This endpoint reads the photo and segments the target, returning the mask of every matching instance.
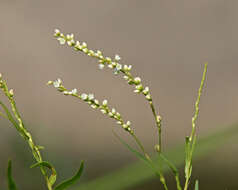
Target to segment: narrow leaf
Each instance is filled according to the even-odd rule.
[[[39,162],[31,166],[31,168],[33,168],[41,166],[46,167],[51,170],[52,173],[50,177],[49,178],[49,182],[50,186],[53,186],[54,182],[55,183],[57,176],[56,170],[55,169],[49,162],[43,161],[41,162]]]
[[[6,112],[8,118],[11,123],[12,121],[12,123],[19,132],[20,128],[18,124],[15,120],[11,113],[8,109],[7,106],[6,107],[4,103],[0,101],[0,104],[5,112]]]
[[[8,163],[8,168],[7,172],[8,180],[8,189],[11,190],[17,190],[17,189],[16,185],[12,177],[12,167],[11,160],[9,160]]]
[[[144,183],[149,180],[153,179],[154,175],[153,171],[149,168],[143,163],[139,162],[135,162],[114,172],[109,173],[104,176],[95,179],[84,183],[79,186],[74,190],[96,190],[94,189],[101,190],[118,190],[127,189],[131,187],[137,186]],[[226,144],[227,146],[231,139],[237,138],[238,134],[238,123],[230,126],[224,126],[223,130],[213,132],[213,133],[206,136],[207,137],[202,137],[198,140],[196,149],[194,153],[194,157],[196,160],[206,155],[212,154],[214,150],[220,148]],[[183,165],[184,161],[184,143],[183,143],[171,149],[164,152],[163,154],[177,166]],[[169,168],[165,167],[161,167],[163,172],[167,172]],[[159,157],[153,157],[152,160],[157,160]]]
[[[160,176],[159,171],[153,163],[153,162],[149,160],[142,154],[136,150],[134,149],[129,145],[121,138],[113,131],[113,133],[118,140],[125,146],[134,154],[141,160],[145,162],[154,172],[157,176]]]
[[[195,185],[195,190],[199,190],[199,184],[198,180],[196,180]]]
[[[161,153],[159,156],[161,157],[163,161],[167,164],[174,174],[178,174],[178,171],[175,165],[170,161]]]
[[[140,159],[144,161],[148,162],[148,161],[145,156],[136,150],[134,149],[129,145],[121,138],[113,131],[113,133],[118,140],[125,146],[130,150],[128,151],[130,151],[134,154]]]
[[[71,178],[64,181],[60,184],[56,186],[55,190],[64,190],[72,185],[77,182],[80,178],[82,174],[84,167],[84,161],[82,161],[80,165],[80,167],[78,171],[75,176],[74,176]]]

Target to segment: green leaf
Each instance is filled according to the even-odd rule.
[[[158,171],[159,173],[159,171],[153,163],[153,162],[148,159],[142,154],[136,150],[134,149],[121,138],[113,131],[113,133],[118,140],[132,152],[137,157],[141,160],[145,162],[154,172],[158,177],[159,175]]]
[[[137,185],[142,184],[151,179],[155,177],[154,172],[143,163],[141,162],[135,162],[126,167],[121,168],[114,172],[108,173],[108,174],[91,181],[83,183],[78,187],[74,190],[96,190],[94,189],[101,190],[120,190],[129,188]],[[213,153],[213,151],[221,147],[227,142],[233,138],[237,138],[238,134],[238,124],[230,126],[225,126],[225,129],[213,133],[204,137],[198,139],[196,148],[194,152],[194,158],[195,160],[205,156]],[[163,153],[167,159],[174,163],[175,166],[182,166],[184,162],[184,143],[180,144],[172,149],[168,150]],[[168,172],[169,168],[167,167],[162,167],[162,172]],[[152,160],[157,160],[159,157],[153,157]]]
[[[151,160],[147,158],[142,154],[133,148],[128,144],[113,131],[113,133],[118,140],[134,154],[136,155],[136,157],[145,162],[152,170],[153,172],[154,170],[155,175],[159,176],[160,178],[160,172],[158,168],[157,168],[155,164],[153,164],[152,160]]]
[[[12,121],[12,123],[19,132],[20,128],[18,124],[15,120],[11,113],[8,109],[7,106],[6,107],[4,103],[0,101],[0,104],[5,112],[6,112],[8,118],[11,123]]]
[[[195,190],[199,190],[199,184],[198,180],[196,180],[195,185]]]
[[[50,177],[49,178],[49,182],[50,186],[53,186],[56,181],[57,175],[55,168],[48,162],[44,161],[40,162],[39,162],[31,166],[31,168],[33,168],[41,166],[46,167],[51,170],[52,173]]]
[[[8,163],[8,168],[7,172],[8,180],[8,189],[11,190],[17,190],[17,189],[16,185],[12,177],[12,167],[11,160],[9,160]]]
[[[84,161],[82,161],[80,165],[80,167],[77,173],[76,174],[76,175],[69,179],[64,181],[60,184],[56,186],[55,190],[64,190],[72,185],[77,182],[80,178],[82,174],[84,167]]]
[[[174,174],[178,174],[178,171],[175,165],[170,161],[161,153],[159,156],[161,157],[163,161],[167,164]]]
[[[148,163],[148,161],[145,156],[136,150],[134,149],[129,145],[121,138],[113,131],[114,136],[125,146],[130,150],[128,151],[130,151],[134,154],[140,159]]]

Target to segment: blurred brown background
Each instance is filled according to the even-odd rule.
[[[121,76],[114,76],[110,69],[99,70],[95,60],[80,53],[76,53],[65,46],[60,46],[53,36],[54,29],[58,28],[65,33],[74,33],[76,38],[87,42],[92,49],[100,49],[107,55],[112,57],[118,53],[122,58],[122,63],[133,65],[133,74],[142,78],[145,84],[149,85],[152,90],[152,96],[164,119],[163,142],[167,148],[172,147],[176,144],[184,142],[184,136],[190,133],[193,107],[200,81],[204,62],[209,62],[208,76],[205,91],[202,97],[200,116],[198,122],[200,136],[220,129],[238,120],[238,34],[238,0],[175,0],[171,1],[161,0],[130,0],[126,1],[112,0],[90,1],[76,0],[66,1],[54,0],[48,1],[20,0],[0,0],[0,71],[8,82],[9,86],[14,89],[18,106],[28,127],[39,144],[45,146],[44,155],[45,159],[53,162],[60,172],[60,179],[70,176],[79,165],[81,159],[86,160],[87,167],[84,173],[83,180],[93,179],[134,161],[137,159],[121,145],[112,134],[112,128],[120,128],[115,123],[97,111],[92,110],[89,106],[70,97],[66,97],[60,94],[56,90],[45,85],[48,80],[53,80],[60,77],[68,88],[78,88],[80,92],[93,92],[99,100],[106,98],[125,118],[131,121],[138,135],[146,145],[147,150],[152,151],[156,138],[156,133],[151,112],[143,97],[133,93],[133,88],[127,85]],[[14,167],[15,177],[20,189],[46,189],[42,183],[42,178],[37,169],[33,170],[28,168],[32,161],[31,155],[26,145],[9,123],[1,118],[0,123],[1,130],[0,137],[0,189],[6,189],[6,174],[7,159],[12,158]],[[201,189],[238,189],[237,176],[238,172],[238,158],[237,141],[233,141],[202,160],[195,162],[196,167],[194,175],[200,179]],[[151,181],[134,189],[157,189],[158,181]],[[123,131],[117,130],[121,135],[127,138]]]

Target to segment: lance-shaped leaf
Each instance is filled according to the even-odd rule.
[[[11,160],[9,160],[8,163],[7,178],[8,176],[8,189],[11,190],[17,190],[16,184],[15,183],[12,177],[12,167]]]
[[[77,182],[80,178],[82,174],[84,167],[84,161],[82,161],[80,165],[80,167],[78,171],[75,176],[74,176],[71,178],[64,181],[60,184],[56,186],[55,190],[64,190],[72,185]]]
[[[33,168],[41,166],[46,167],[51,170],[51,173],[52,171],[50,178],[49,176],[49,181],[48,181],[50,186],[53,186],[54,182],[55,183],[57,176],[57,174],[55,168],[49,163],[45,161],[41,161],[43,162],[39,162],[31,166],[31,168]]]
[[[121,168],[117,171],[106,174],[105,176],[99,177],[97,179],[83,183],[78,187],[74,189],[79,190],[96,190],[94,189],[101,190],[118,190],[127,189],[136,186],[145,182],[149,180],[153,179],[154,175],[150,168],[149,168],[143,163],[139,162],[135,162],[126,167]],[[232,139],[237,138],[238,134],[238,123],[233,125],[224,127],[225,129],[211,133],[205,137],[202,137],[198,140],[196,149],[194,155],[195,161],[204,156],[211,154],[216,150],[222,147]],[[179,166],[183,165],[184,161],[184,143],[183,143],[171,149],[166,151],[163,153],[167,158],[173,162],[175,166]],[[162,172],[167,172],[169,168],[167,167],[162,167]],[[153,162],[159,158],[156,156],[152,158]]]
[[[159,173],[159,171],[155,166],[152,161],[151,161],[148,159],[142,154],[133,148],[128,144],[113,131],[113,133],[118,140],[125,146],[134,154],[141,160],[145,162],[155,173],[158,177],[159,175],[158,171]]]

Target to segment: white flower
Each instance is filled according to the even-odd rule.
[[[81,47],[79,40],[78,42],[77,40],[74,46],[76,48],[81,50],[82,49],[82,45]]]
[[[77,93],[77,89],[75,88],[70,92],[74,95],[78,94]]]
[[[84,93],[82,95],[81,93],[81,97],[83,100],[87,100],[88,99],[88,95]]]
[[[116,111],[115,108],[112,108],[112,111],[111,111],[113,115],[117,112]]]
[[[58,38],[57,39],[61,45],[63,45],[67,42],[66,41],[64,38],[60,37]]]
[[[102,104],[103,106],[107,106],[108,102],[107,100],[103,100]]]
[[[117,63],[116,67],[119,72],[122,68],[122,65],[118,63]]]
[[[115,60],[117,61],[121,61],[119,60],[121,59],[119,55],[116,54],[115,56]]]
[[[87,43],[85,42],[82,43],[82,48],[85,49],[83,48],[87,48]]]
[[[129,126],[131,125],[131,122],[129,121],[127,121],[126,125]]]
[[[116,67],[118,71],[122,69],[122,65],[121,64],[117,64]]]
[[[121,69],[122,69],[122,65],[118,63],[117,62],[116,67],[114,70],[114,74],[118,74]]]
[[[122,77],[126,80],[130,79],[129,78],[129,77],[125,75],[125,76]]]
[[[61,79],[57,79],[57,80],[53,82],[53,84],[55,88],[59,88],[62,83]]]
[[[152,99],[150,94],[148,94],[147,96],[146,94],[146,99],[149,101],[153,100]]]
[[[106,61],[110,63],[111,62],[111,58],[109,57],[104,58],[106,59]]]
[[[99,64],[98,66],[100,67],[98,68],[102,70],[105,66],[104,64]]]
[[[86,48],[85,49],[84,47],[83,52],[87,54],[89,50]],[[82,46],[82,48],[83,48],[83,47]]]
[[[145,87],[144,91],[143,89],[143,94],[146,95],[149,93],[149,87]]]
[[[109,112],[108,115],[111,117],[113,117],[113,113]]]
[[[90,106],[94,109],[98,108],[97,107],[97,106],[93,104]]]
[[[53,81],[49,81],[48,80],[47,85],[52,85],[53,83]],[[1,75],[0,78],[1,80]]]
[[[141,83],[141,78],[139,77],[135,77],[134,79],[134,83],[138,85],[139,84]]]
[[[132,67],[131,65],[127,66],[129,65],[124,65],[124,70],[126,71],[130,71]]]
[[[123,123],[121,121],[117,121],[117,124],[121,125]]]
[[[129,66],[125,65],[123,67],[125,71],[128,71],[128,67]]]
[[[60,30],[59,29],[55,29],[54,31],[56,36],[60,35]]]
[[[99,103],[100,102],[96,99],[95,98],[94,102],[97,106]]]
[[[108,64],[108,67],[112,69],[113,67],[113,65],[112,64]]]
[[[67,34],[66,37],[67,40],[73,40],[74,36],[74,34]]]
[[[14,95],[14,93],[13,89],[10,89],[9,91],[9,95],[12,96]]]
[[[73,39],[72,39],[68,41],[67,40],[67,44],[70,46],[73,46],[74,42],[75,43]]]
[[[103,59],[103,56],[101,51],[99,50],[97,50],[95,54],[95,56],[101,59]]]
[[[71,93],[67,91],[63,91],[64,96],[65,95],[69,95]]]
[[[156,118],[157,123],[158,122],[161,122],[162,118],[159,114]]]
[[[89,94],[88,97],[89,100],[93,100],[94,98],[94,94]]]
[[[135,88],[140,91],[144,90],[143,89],[143,87],[140,83],[140,85],[137,85]]]
[[[108,113],[105,111],[107,110],[102,109],[101,108],[101,112],[104,114]]]
[[[95,54],[93,50],[89,50],[88,55],[91,56],[95,56]]]
[[[119,119],[121,117],[120,113],[117,112],[116,115]]]

